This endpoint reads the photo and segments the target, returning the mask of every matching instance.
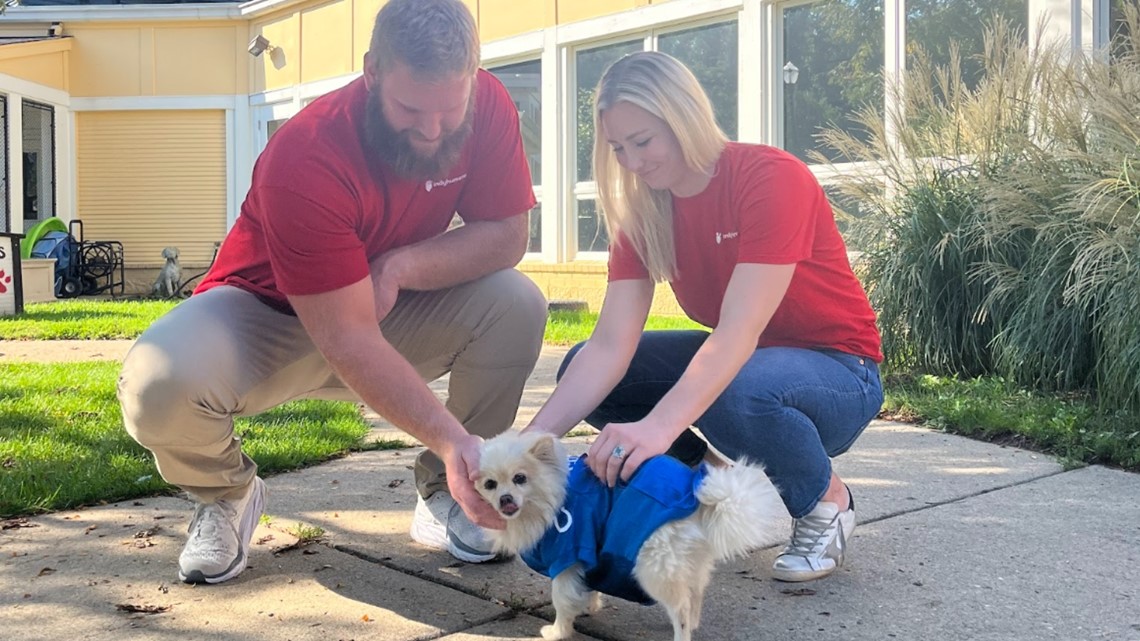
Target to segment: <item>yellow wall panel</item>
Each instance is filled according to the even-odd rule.
[[[468,8],[472,15],[475,19],[477,28],[479,27],[479,10],[480,0],[461,0]]]
[[[256,92],[290,87],[299,83],[301,62],[300,55],[300,14],[293,13],[280,16],[251,30],[251,38],[258,33],[264,35],[276,49],[271,52],[267,52],[254,59],[251,89]]]
[[[617,13],[637,6],[642,3],[637,0],[558,0],[557,9],[557,23],[562,24]]]
[[[301,82],[307,82],[343,75],[351,72],[353,68],[353,30],[351,22],[353,17],[351,0],[338,0],[333,2],[302,11],[300,19],[302,48],[300,53],[301,65]]]
[[[68,31],[74,43],[69,61],[71,94],[78,97],[101,97],[167,95],[207,95],[244,93],[247,89],[247,63],[241,48],[247,29],[243,21],[206,21],[189,26],[185,23],[105,24],[68,24]]]
[[[164,111],[108,111],[76,113],[77,159],[76,188],[78,215],[83,221],[87,240],[117,240],[123,242],[127,266],[160,263],[163,246],[179,246],[183,263],[205,263],[211,259],[214,242],[223,239],[226,229],[226,131],[223,110]]]
[[[545,26],[545,15],[547,0],[479,0],[479,26],[481,39],[485,42],[541,29]]]
[[[71,93],[75,97],[106,96],[136,96],[142,94],[141,67],[141,27],[108,28],[83,26],[69,27],[69,32],[74,38],[71,60]]]
[[[23,57],[11,58],[0,60],[0,72],[42,85],[66,91],[68,90],[67,58],[67,52],[54,52]]]
[[[363,56],[369,50],[372,31],[376,16],[381,7],[385,4],[384,0],[355,0],[353,7],[353,30],[354,44],[352,67],[352,71],[361,71],[363,67]]]
[[[233,94],[238,92],[237,50],[234,45],[237,30],[245,31],[244,25],[235,24],[207,27],[166,27],[154,29],[154,94],[159,95],[192,95]]]

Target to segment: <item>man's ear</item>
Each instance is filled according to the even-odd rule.
[[[366,87],[369,91],[373,91],[378,84],[379,78],[373,57],[370,51],[364,54],[363,67],[363,74]]]

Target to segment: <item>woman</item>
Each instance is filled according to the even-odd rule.
[[[774,563],[774,578],[799,582],[828,575],[841,565],[855,521],[851,492],[832,470],[830,458],[845,452],[881,407],[882,395],[877,363],[883,359],[874,314],[852,270],[825,193],[803,162],[773,147],[729,142],[716,124],[710,102],[692,73],[675,59],[659,52],[641,52],[621,58],[606,71],[596,91],[594,165],[599,197],[610,236],[609,283],[597,325],[590,339],[567,354],[555,391],[527,428],[562,435],[583,419],[602,431],[587,453],[593,471],[611,485],[628,478],[650,457],[668,452],[690,462],[703,454],[688,427],[695,425],[716,449],[735,460],[742,457],[763,463],[795,521],[791,542]],[[668,280],[687,316],[713,330],[643,332],[657,281]]]

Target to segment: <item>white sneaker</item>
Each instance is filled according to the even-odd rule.
[[[179,557],[179,579],[186,583],[199,584],[203,583],[214,584],[226,581],[240,574],[246,567],[249,545],[264,509],[267,491],[264,482],[256,476],[246,495],[239,500],[223,500],[198,505],[189,526],[189,537]]]
[[[789,582],[800,582],[821,578],[830,574],[843,564],[848,545],[848,539],[854,531],[856,522],[854,500],[852,496],[848,509],[840,512],[836,503],[820,502],[809,514],[795,520],[791,542],[776,559],[773,566],[773,579]]]
[[[418,496],[410,533],[413,540],[430,548],[448,552],[454,557],[467,563],[481,563],[493,560],[498,556],[492,551],[492,546],[483,529],[470,521],[460,507],[447,492],[437,491],[426,500]]]

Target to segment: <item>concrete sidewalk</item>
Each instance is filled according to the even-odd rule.
[[[805,584],[781,584],[768,578],[776,549],[762,550],[718,572],[709,588],[697,640],[881,640],[885,639],[1102,640],[1140,641],[1140,476],[1100,467],[1066,470],[1046,456],[889,422],[875,422],[836,466],[857,496],[859,520],[847,565],[830,578]],[[411,464],[418,449],[367,452],[268,480],[271,523],[256,532],[248,571],[220,586],[187,586],[176,581],[176,563],[193,506],[180,498],[156,498],[45,515],[0,532],[0,608],[5,638],[26,641],[42,639],[429,640],[532,639],[551,616],[548,582],[516,561],[472,567],[410,542],[407,534],[415,501]],[[602,613],[580,619],[577,638],[629,641],[672,637],[665,611],[610,599]],[[527,392],[518,423],[524,423],[550,391],[563,349],[545,352]],[[297,522],[323,527],[326,536],[318,543],[296,548],[288,529]],[[568,438],[572,450],[584,451],[590,437]],[[376,436],[401,435],[380,423]]]

